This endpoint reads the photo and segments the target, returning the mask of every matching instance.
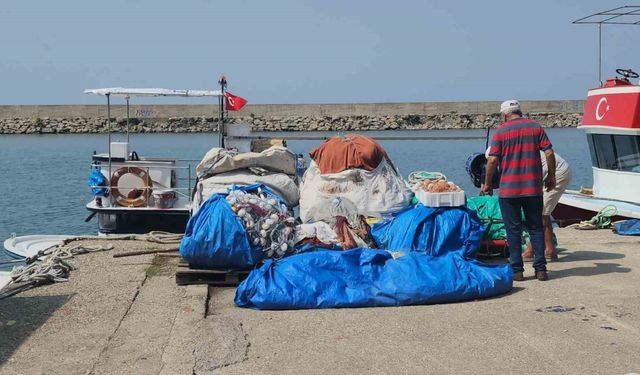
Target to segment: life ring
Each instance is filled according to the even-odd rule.
[[[138,167],[121,167],[112,174],[111,183],[111,191],[118,204],[125,207],[138,207],[143,205],[151,195],[152,189],[152,181],[146,171]],[[142,179],[144,186],[142,187],[143,193],[135,198],[130,198],[122,194],[117,187],[119,179],[126,174],[132,174],[137,176]]]

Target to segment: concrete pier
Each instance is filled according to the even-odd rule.
[[[256,311],[233,306],[234,288],[178,287],[174,280],[176,258],[155,258],[149,255],[114,259],[112,253],[161,246],[133,241],[112,241],[116,248],[109,252],[82,255],[73,260],[79,268],[72,272],[69,282],[46,286],[0,301],[0,374],[236,374],[419,373],[442,374],[512,373],[555,374],[617,374],[640,373],[640,238],[617,236],[608,230],[588,231],[561,228],[557,233],[561,249],[558,262],[549,263],[550,281],[534,281],[530,267],[525,274],[527,281],[516,283],[510,294],[486,300],[440,305],[379,308],[286,311]]]

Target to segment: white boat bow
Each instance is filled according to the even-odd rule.
[[[66,240],[74,236],[58,235],[26,235],[28,236],[11,237],[4,241],[4,247],[13,257],[24,258],[35,256],[40,251],[56,245],[61,245]]]

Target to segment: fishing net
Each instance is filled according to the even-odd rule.
[[[265,257],[279,258],[294,252],[295,239],[294,228],[295,220],[285,204],[279,203],[276,199],[267,196],[259,189],[254,192],[247,192],[233,189],[225,198],[243,225],[249,238],[250,244],[262,247]]]

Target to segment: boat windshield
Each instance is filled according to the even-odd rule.
[[[594,167],[605,169],[640,173],[640,135],[624,135],[602,134],[587,134],[588,141],[591,155],[592,163]]]

